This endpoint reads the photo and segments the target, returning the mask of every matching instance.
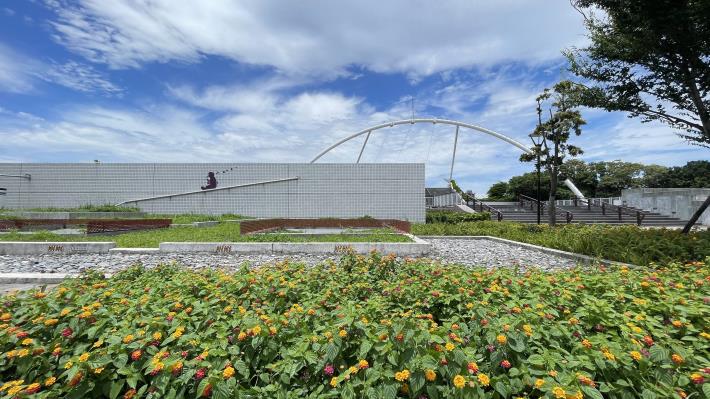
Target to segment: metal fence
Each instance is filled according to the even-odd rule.
[[[448,194],[436,196],[425,197],[426,208],[432,208],[453,207],[456,205],[460,205],[464,203],[462,197],[458,193],[454,192]]]
[[[612,205],[623,205],[620,197],[608,197],[604,198],[585,198],[587,199],[596,202],[604,203]],[[563,206],[574,206],[574,200],[570,199],[571,200],[556,200],[556,205]]]

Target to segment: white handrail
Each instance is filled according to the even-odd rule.
[[[223,187],[219,187],[214,189],[195,191],[186,192],[174,194],[169,194],[124,201],[114,205],[118,206],[123,205],[130,203],[138,202],[157,199],[174,197],[194,194],[211,192],[223,190],[266,184],[297,180],[300,178],[298,177],[293,177],[289,178],[279,179],[273,180],[256,182],[237,185]]]
[[[9,177],[18,178],[22,178],[26,179],[31,180],[31,176],[30,174],[18,175],[0,174],[0,177]]]

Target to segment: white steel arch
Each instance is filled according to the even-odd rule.
[[[348,141],[365,134],[367,135],[358,156],[356,163],[359,163],[370,136],[373,131],[394,126],[408,124],[422,123],[443,124],[455,126],[456,128],[455,138],[451,165],[450,180],[452,176],[458,138],[459,127],[471,129],[484,133],[504,141],[516,147],[522,151],[529,154],[533,153],[530,149],[523,144],[503,134],[475,125],[453,120],[433,118],[414,118],[412,119],[393,121],[373,126],[362,130],[354,134],[344,138],[322,151],[314,158],[309,163],[314,163],[324,155],[336,147]]]

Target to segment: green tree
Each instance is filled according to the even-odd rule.
[[[540,154],[540,162],[549,175],[549,192],[547,204],[549,223],[553,227],[556,223],[556,203],[560,168],[567,156],[576,156],[582,154],[582,149],[568,143],[571,134],[581,135],[581,126],[586,123],[582,118],[578,108],[580,97],[580,86],[566,79],[554,85],[552,91],[547,89],[536,99],[537,103],[538,124],[533,134],[543,136],[542,146],[532,148],[535,154],[525,154],[520,157],[522,161],[536,161],[536,154]],[[550,116],[543,121],[543,115],[547,115],[549,111]]]
[[[582,98],[584,105],[607,110],[629,112],[631,117],[639,117],[644,121],[658,120],[684,132],[679,135],[694,144],[710,147],[710,41],[710,0],[571,0],[573,6],[584,15],[591,43],[588,47],[581,49],[574,48],[565,52],[570,62],[570,70],[578,76],[590,81],[592,86],[584,90]],[[601,10],[603,16],[597,17],[592,10]]]
[[[487,198],[493,200],[506,201],[510,201],[515,200],[509,196],[508,191],[509,187],[507,182],[502,182],[502,181],[494,184],[490,187],[487,193]]]
[[[677,166],[669,169],[652,184],[655,184],[647,187],[689,188],[699,188],[710,187],[710,161],[690,161],[684,166]]]
[[[578,189],[587,196],[595,197],[598,184],[599,184],[598,178],[596,172],[592,166],[581,160],[575,159],[571,159],[560,166],[560,180],[569,179],[574,182]]]
[[[660,187],[659,185],[664,177],[668,173],[669,169],[668,167],[657,165],[644,165],[643,170],[643,175],[642,180],[641,187]]]
[[[596,171],[599,181],[595,195],[598,197],[608,197],[619,196],[622,189],[640,187],[642,182],[643,170],[643,165],[639,163],[635,163],[623,162],[619,160],[591,163],[590,166]]]

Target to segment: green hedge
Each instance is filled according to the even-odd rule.
[[[426,224],[437,223],[456,224],[465,222],[469,222],[490,220],[490,213],[486,212],[476,213],[474,214],[462,212],[446,211],[426,211]]]
[[[683,235],[678,230],[660,229],[644,229],[634,226],[584,225],[574,224],[559,226],[552,228],[545,225],[525,224],[510,222],[479,222],[452,224],[416,224],[411,228],[414,235],[485,235],[499,237],[612,260],[640,265],[646,265],[653,262],[660,263],[674,261],[680,262],[701,260],[710,255],[710,231],[699,232]]]

